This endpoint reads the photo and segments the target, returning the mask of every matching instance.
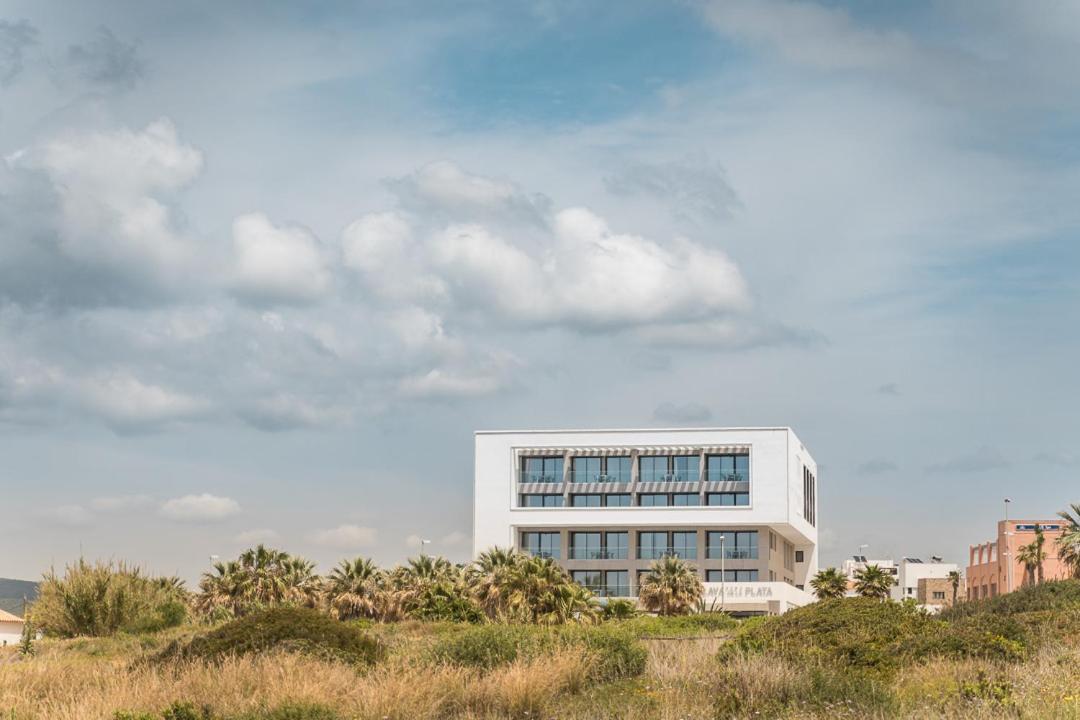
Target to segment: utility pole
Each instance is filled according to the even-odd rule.
[[[1008,516],[1009,506],[1011,499],[1007,497],[1004,500],[1005,522],[1004,534],[1005,546],[1004,556],[1007,563],[1007,587],[1006,592],[1011,592],[1013,588],[1013,568],[1012,553],[1008,551],[1009,545],[1009,537],[1013,534],[1009,532],[1009,521]]]

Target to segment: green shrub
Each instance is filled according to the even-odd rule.
[[[175,641],[154,657],[158,662],[190,659],[217,661],[229,656],[278,650],[298,652],[356,664],[370,664],[376,661],[381,653],[381,647],[377,641],[355,626],[335,620],[313,609],[281,607],[255,612],[199,635],[186,642]]]
[[[941,614],[942,619],[953,620],[959,618],[985,614],[1004,615],[1066,610],[1075,611],[1080,610],[1080,580],[1072,579],[1046,582],[1021,588],[1015,591],[984,600],[963,602],[945,610]]]
[[[662,617],[652,616],[641,616],[620,623],[620,625],[638,636],[661,636],[714,634],[731,630],[737,626],[739,622],[724,613],[712,612],[687,615]]]
[[[609,600],[603,607],[602,614],[603,620],[627,620],[636,617],[638,613],[636,604],[633,601],[621,599]]]
[[[440,638],[433,647],[432,653],[435,660],[439,662],[487,670],[520,659],[531,659],[569,648],[582,648],[589,654],[594,664],[590,677],[598,682],[636,676],[644,671],[647,655],[645,647],[628,631],[617,626],[579,626],[545,627],[497,624],[473,627]]]
[[[931,657],[978,657],[1014,660],[1023,656],[1027,640],[1021,627],[1006,618],[970,620],[950,623],[933,617],[910,605],[859,598],[848,598],[820,602],[740,628],[733,643],[721,650],[721,657],[734,652],[770,653],[814,666],[844,668],[865,674],[887,675],[903,665]]]
[[[132,568],[122,563],[89,563],[81,558],[76,564],[67,566],[62,577],[51,571],[45,575],[40,585],[38,599],[30,606],[29,615],[34,625],[46,635],[59,637],[106,636],[121,632],[151,632],[180,624],[186,617],[186,594],[180,583],[165,579],[144,576],[138,568]]]

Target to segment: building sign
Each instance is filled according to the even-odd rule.
[[[1018,531],[1033,531],[1036,529],[1037,525],[1033,524],[1017,524],[1014,528]],[[1061,526],[1057,524],[1040,524],[1038,527],[1045,531],[1054,531],[1059,530]]]
[[[706,600],[720,599],[722,591],[724,600],[745,599],[743,600],[768,600],[774,598],[774,589],[769,583],[754,583],[736,582],[724,583],[712,582],[704,584],[704,596]]]

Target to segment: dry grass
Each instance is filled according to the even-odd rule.
[[[354,720],[493,720],[500,718],[578,720],[712,720],[716,718],[915,718],[944,717],[978,720],[1021,717],[1080,720],[1080,648],[1067,645],[1049,647],[1022,665],[972,660],[939,660],[905,669],[878,695],[868,694],[865,684],[822,686],[821,677],[836,679],[826,668],[811,669],[763,655],[736,656],[719,663],[715,655],[720,641],[702,640],[649,642],[650,657],[645,675],[636,680],[602,684],[588,683],[595,660],[580,650],[571,649],[529,661],[522,661],[487,672],[433,664],[423,650],[431,636],[419,631],[401,639],[384,662],[364,673],[344,665],[294,655],[274,654],[234,659],[217,666],[195,663],[168,669],[129,662],[147,642],[136,638],[41,643],[38,657],[13,662],[10,650],[0,656],[0,718],[20,720],[110,720],[116,710],[157,711],[178,700],[208,705],[222,715],[240,714],[292,703],[318,703]]]

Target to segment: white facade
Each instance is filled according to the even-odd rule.
[[[897,601],[906,599],[917,600],[917,595],[919,580],[923,578],[932,579],[945,579],[949,577],[949,573],[959,571],[959,566],[954,563],[947,563],[935,558],[928,562],[924,562],[917,558],[904,558],[899,567],[898,585],[893,588],[892,598]]]
[[[640,575],[658,555],[675,554],[694,564],[707,582],[723,579],[725,586],[742,583],[774,586],[774,608],[804,603],[809,594],[795,594],[818,569],[817,534],[816,463],[793,431],[786,427],[721,429],[484,431],[475,434],[474,555],[495,546],[537,551],[530,543],[545,542],[543,553],[555,557],[581,581],[599,572],[604,595],[634,596]],[[736,606],[762,605],[724,592]],[[590,540],[600,537],[588,552],[581,552],[581,537]],[[614,552],[609,546],[609,536],[619,540]],[[574,503],[600,503],[578,507]],[[614,586],[608,576],[619,578]]]
[[[0,621],[0,646],[9,645],[7,646],[16,645],[21,641],[24,626],[22,620],[10,621],[5,619]]]

